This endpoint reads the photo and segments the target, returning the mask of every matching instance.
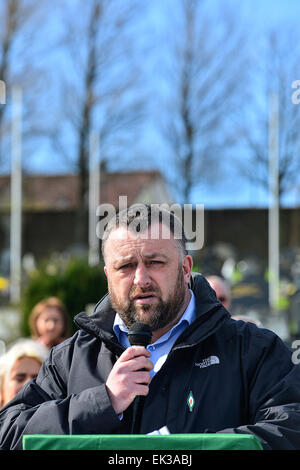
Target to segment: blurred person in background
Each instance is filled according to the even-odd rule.
[[[229,311],[231,307],[231,303],[232,299],[230,287],[226,280],[219,276],[215,275],[211,275],[206,278],[209,283],[214,290],[217,298],[228,311]],[[255,323],[256,326],[261,327],[263,326],[261,322],[250,317],[245,315],[232,315],[233,320],[238,320]]]
[[[207,280],[215,292],[218,300],[222,303],[225,308],[229,311],[231,306],[231,292],[230,288],[228,284],[224,279],[219,276],[215,275],[211,275],[211,276],[206,277]]]
[[[1,408],[14,398],[26,383],[37,376],[43,361],[48,357],[48,349],[35,341],[28,339],[21,339],[16,342],[10,347],[6,353],[1,356],[0,361],[0,406]]]
[[[59,344],[69,337],[70,337],[70,319],[65,306],[57,297],[50,297],[43,300],[36,304],[31,313],[29,319],[29,325],[32,339],[50,349],[54,346]]]

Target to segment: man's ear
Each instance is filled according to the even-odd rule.
[[[107,278],[107,269],[106,264],[104,267],[104,271]]]
[[[191,256],[190,255],[186,255],[183,260],[183,266],[182,264],[183,269],[183,273],[185,282],[187,285],[189,284],[192,270],[193,266],[193,260]]]

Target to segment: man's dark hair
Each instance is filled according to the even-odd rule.
[[[104,253],[106,241],[112,231],[120,227],[124,227],[137,233],[143,233],[151,227],[155,223],[162,224],[168,227],[175,241],[179,248],[180,252],[184,257],[187,253],[186,246],[186,238],[183,226],[180,219],[172,212],[158,206],[158,204],[135,204],[121,211],[111,218],[108,222],[103,233],[101,249],[103,259],[105,259]]]

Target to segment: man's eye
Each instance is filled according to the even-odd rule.
[[[119,270],[123,270],[128,269],[132,266],[131,263],[130,263],[123,265],[119,267]]]
[[[21,374],[23,375],[17,375],[12,378],[13,380],[14,381],[18,383],[22,383],[25,379],[25,375]]]
[[[163,262],[159,260],[153,260],[152,259],[151,264],[157,264],[155,265],[163,264]]]

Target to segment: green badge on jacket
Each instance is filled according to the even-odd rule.
[[[189,409],[190,412],[192,412],[195,404],[195,401],[193,395],[191,390],[188,396],[187,402]]]

